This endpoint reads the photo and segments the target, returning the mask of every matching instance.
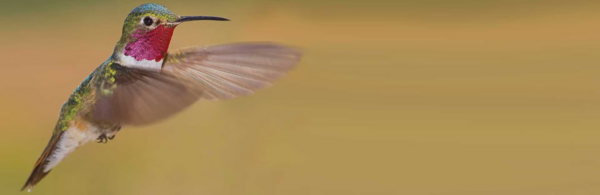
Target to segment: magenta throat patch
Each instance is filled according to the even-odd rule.
[[[146,32],[138,30],[130,36],[138,39],[134,42],[131,42],[127,44],[124,51],[124,55],[134,57],[136,61],[147,60],[154,60],[157,62],[163,59],[167,52],[170,43],[174,28],[168,28],[161,25],[156,28],[150,31]]]

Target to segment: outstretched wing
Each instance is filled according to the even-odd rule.
[[[186,86],[186,84],[177,78],[168,75],[136,69],[129,68],[115,64],[111,67],[116,70],[116,73],[114,82],[105,81],[98,87],[97,95],[98,97],[94,109],[93,117],[98,120],[116,122],[125,125],[142,125],[151,123],[165,118],[179,111],[195,102],[200,97],[202,92]]]
[[[203,92],[201,99],[212,100],[230,99],[235,97],[253,94],[257,90],[269,86],[274,81],[285,74],[299,62],[301,55],[299,51],[291,48],[273,44],[265,43],[239,43],[204,47],[195,47],[183,49],[170,53],[162,69],[163,74],[173,75],[184,80]]]
[[[117,122],[124,125],[143,125],[152,123],[168,117],[184,109],[199,99],[214,100],[228,99],[251,94],[257,90],[271,85],[273,81],[282,76],[299,62],[301,53],[297,50],[278,45],[266,43],[239,43],[223,45],[188,48],[169,53],[160,73],[131,68],[113,64],[116,73],[114,81],[105,81],[98,89],[97,93],[99,97],[95,105],[93,115],[96,119]]]

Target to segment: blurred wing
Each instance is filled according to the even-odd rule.
[[[178,112],[192,104],[201,96],[201,92],[188,87],[178,79],[170,76],[152,72],[124,67],[119,65],[112,64],[117,71],[114,84],[106,82],[99,87],[97,93],[99,97],[96,103],[93,116],[97,119],[102,121],[106,120],[116,122],[125,125],[143,125],[152,123],[168,117]]]
[[[297,50],[282,46],[266,43],[240,43],[234,44],[188,48],[169,53],[160,74],[113,64],[117,72],[114,83],[106,82],[99,87],[97,93],[99,97],[95,107],[93,115],[96,119],[113,121],[126,125],[145,125],[168,117],[184,109],[199,99],[214,100],[228,99],[251,94],[257,90],[271,85],[273,81],[282,76],[299,62],[301,54]]]
[[[236,43],[232,44],[187,48],[169,53],[169,54],[161,72],[179,78],[192,85],[192,87],[203,92],[201,98],[207,100],[216,100],[229,99],[252,94],[257,90],[269,86],[277,79],[284,75],[300,61],[301,52],[295,49],[270,43]]]

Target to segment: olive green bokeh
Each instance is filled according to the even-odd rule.
[[[170,48],[244,41],[273,41],[301,47],[306,56],[298,67],[274,86],[255,95],[224,102],[201,102],[170,119],[154,126],[125,129],[106,145],[90,143],[76,151],[52,171],[31,193],[40,194],[208,194],[214,195],[401,194],[419,195],[544,194],[599,194],[600,156],[600,89],[600,14],[598,1],[520,0],[420,0],[368,1],[315,0],[295,1],[155,1],[182,15],[211,15],[229,18],[232,22],[196,22],[178,26]],[[26,1],[8,1],[0,2],[0,56],[3,62],[0,74],[0,127],[2,137],[0,152],[0,194],[17,194],[51,135],[61,105],[85,77],[109,56],[120,35],[123,21],[130,10],[147,1]]]

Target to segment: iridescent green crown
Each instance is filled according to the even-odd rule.
[[[177,15],[164,6],[158,4],[150,3],[148,4],[144,4],[137,7],[132,10],[129,14],[127,18],[139,18],[140,16],[144,16],[150,14],[156,17],[169,20],[169,21],[173,21],[177,20]]]

